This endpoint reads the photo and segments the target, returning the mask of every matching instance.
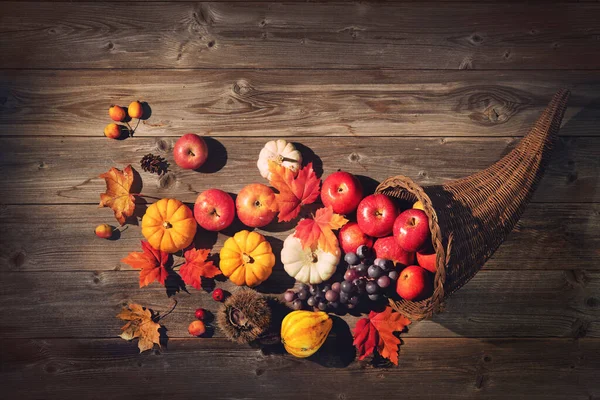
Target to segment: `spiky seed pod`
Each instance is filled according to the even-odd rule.
[[[248,288],[242,288],[233,293],[225,302],[223,307],[219,311],[217,315],[217,323],[219,327],[230,340],[242,344],[249,343],[257,339],[268,330],[271,319],[271,310],[266,300],[260,293]]]

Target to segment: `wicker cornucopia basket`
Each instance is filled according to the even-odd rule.
[[[442,185],[421,187],[409,178],[402,176],[389,177],[377,187],[377,192],[402,200],[421,201],[428,216],[433,245],[437,255],[433,295],[428,299],[416,302],[404,300],[396,301],[390,299],[391,306],[408,317],[417,320],[429,317],[442,309],[444,299],[468,282],[482,267],[504,240],[519,219],[543,175],[560,127],[570,93],[566,90],[560,90],[553,98],[529,132],[513,150],[489,168],[467,177]]]

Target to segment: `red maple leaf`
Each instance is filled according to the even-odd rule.
[[[359,320],[356,325],[354,332],[354,344],[357,349],[359,360],[362,360],[374,352],[375,347],[381,356],[388,359],[397,366],[398,364],[398,347],[400,344],[400,339],[395,336],[392,332],[401,332],[405,327],[411,323],[409,319],[397,312],[393,312],[392,308],[388,306],[384,311],[379,313],[371,311],[368,317]]]
[[[199,290],[201,287],[202,277],[211,278],[221,274],[221,271],[214,265],[212,261],[206,261],[209,254],[209,249],[191,249],[186,251],[184,255],[186,262],[181,267],[179,271],[180,274],[185,283],[190,285]]]
[[[301,206],[314,203],[319,196],[321,180],[317,177],[311,163],[300,169],[295,178],[293,171],[271,161],[269,164],[269,170],[271,174],[270,184],[280,192],[275,195],[279,211],[278,222],[287,222],[297,217],[300,211]]]
[[[167,267],[170,262],[170,254],[153,248],[147,241],[141,241],[143,252],[132,252],[120,261],[125,263],[136,269],[141,269],[140,274],[140,287],[144,287],[156,280],[164,286],[168,273]]]
[[[331,207],[324,207],[317,210],[313,218],[306,218],[298,222],[294,236],[299,238],[304,248],[314,248],[317,246],[326,252],[333,253],[337,251],[338,247],[338,241],[336,236],[332,230],[340,229],[349,221],[341,215],[334,213]]]

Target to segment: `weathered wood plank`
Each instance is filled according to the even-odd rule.
[[[560,135],[598,135],[597,122],[600,117],[600,71],[404,71],[309,71],[287,70],[265,71],[217,70],[146,71],[142,70],[80,71],[0,71],[0,135],[51,135],[98,136],[109,121],[106,111],[111,104],[127,105],[134,99],[146,100],[152,109],[152,116],[138,129],[137,136],[177,135],[191,131],[215,136],[519,136],[527,132],[558,88],[569,87],[573,93]]]
[[[216,187],[234,194],[251,182],[265,182],[255,167],[259,152],[268,139],[262,138],[228,138],[210,139],[209,147],[210,158],[202,172],[183,170],[174,163],[171,149],[178,137],[148,138],[133,138],[123,141],[109,140],[103,137],[91,138],[72,138],[37,138],[30,140],[7,138],[0,139],[0,173],[3,178],[2,200],[3,204],[46,203],[98,203],[100,193],[105,192],[105,182],[97,177],[114,166],[122,168],[130,163],[141,175],[142,193],[149,196],[163,197],[168,196],[193,203],[200,192],[212,187]],[[327,138],[298,138],[289,139],[300,145],[306,161],[313,161],[317,169],[323,171],[324,177],[340,168],[361,176],[368,189],[374,189],[377,183],[397,173],[411,177],[423,185],[441,183],[468,175],[490,166],[516,145],[521,138],[400,138],[382,137],[375,140],[368,138],[346,138],[338,140]],[[600,139],[592,137],[562,137],[557,146],[547,172],[534,197],[535,202],[600,202]],[[161,177],[140,171],[139,160],[147,153],[161,154],[170,162],[170,173]]]
[[[597,39],[600,5],[592,3],[543,6],[536,4],[498,4],[493,7],[478,3],[442,4],[438,3],[380,4],[357,3],[350,6],[346,4],[208,3],[89,3],[73,6],[67,3],[1,2],[0,21],[3,39],[0,43],[0,68],[270,68],[274,67],[293,68],[495,69],[598,69],[600,58],[600,43]]]
[[[99,210],[93,205],[53,205],[49,206],[5,206],[0,212],[0,235],[3,239],[0,248],[0,273],[11,272],[55,271],[64,272],[79,270],[103,271],[130,268],[119,262],[126,254],[139,248],[139,241],[142,237],[138,226],[130,226],[121,233],[118,240],[108,242],[93,235],[93,228],[102,223],[116,224],[108,210]],[[600,204],[541,204],[531,203],[517,226],[486,266],[485,270],[600,270]],[[258,231],[267,236],[276,250],[280,250],[282,241],[292,232],[293,224],[279,225],[274,224]],[[212,247],[214,252],[219,252],[228,235],[203,232],[198,233],[197,245],[206,248]],[[226,231],[229,236],[238,227]]]
[[[357,362],[345,367],[347,361],[339,356],[340,351],[346,350],[346,357],[351,357],[351,351],[344,342],[330,338],[316,355],[306,360],[294,359],[289,355],[265,354],[258,350],[226,343],[222,340],[182,339],[168,341],[168,349],[138,355],[135,344],[116,339],[4,340],[0,342],[0,355],[11,366],[0,370],[0,376],[5,385],[5,395],[22,399],[63,399],[80,398],[99,399],[192,398],[201,393],[213,399],[304,399],[308,398],[345,399],[388,398],[393,393],[403,393],[413,399],[431,399],[436,392],[448,399],[486,398],[491,399],[590,400],[600,389],[597,372],[600,367],[600,340],[528,339],[405,339],[401,350],[398,367],[386,369],[365,369]]]
[[[433,320],[416,323],[407,332],[408,337],[585,337],[600,337],[600,306],[600,271],[492,271],[482,270],[477,276],[448,300],[446,313],[435,316]],[[0,320],[0,338],[113,337],[119,333],[119,322],[115,316],[124,304],[131,300],[163,313],[171,308],[173,300],[168,298],[164,287],[156,283],[139,289],[138,271],[73,271],[69,272],[15,272],[2,274],[3,285],[0,294],[0,312],[8,317]],[[178,304],[174,311],[163,321],[170,337],[188,337],[187,327],[194,317],[194,310],[200,306],[214,312],[221,305],[212,299],[209,293],[190,288],[190,293],[175,294]],[[280,293],[294,283],[279,266],[269,280],[258,288],[262,291]],[[218,286],[230,291],[237,289],[230,281],[219,282]],[[345,320],[353,327],[357,318],[353,316],[344,316]],[[222,335],[217,329],[216,336]]]

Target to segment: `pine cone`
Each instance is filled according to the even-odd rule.
[[[141,166],[144,171],[161,175],[167,172],[169,164],[163,157],[154,155],[149,153],[142,158],[140,162]]]

